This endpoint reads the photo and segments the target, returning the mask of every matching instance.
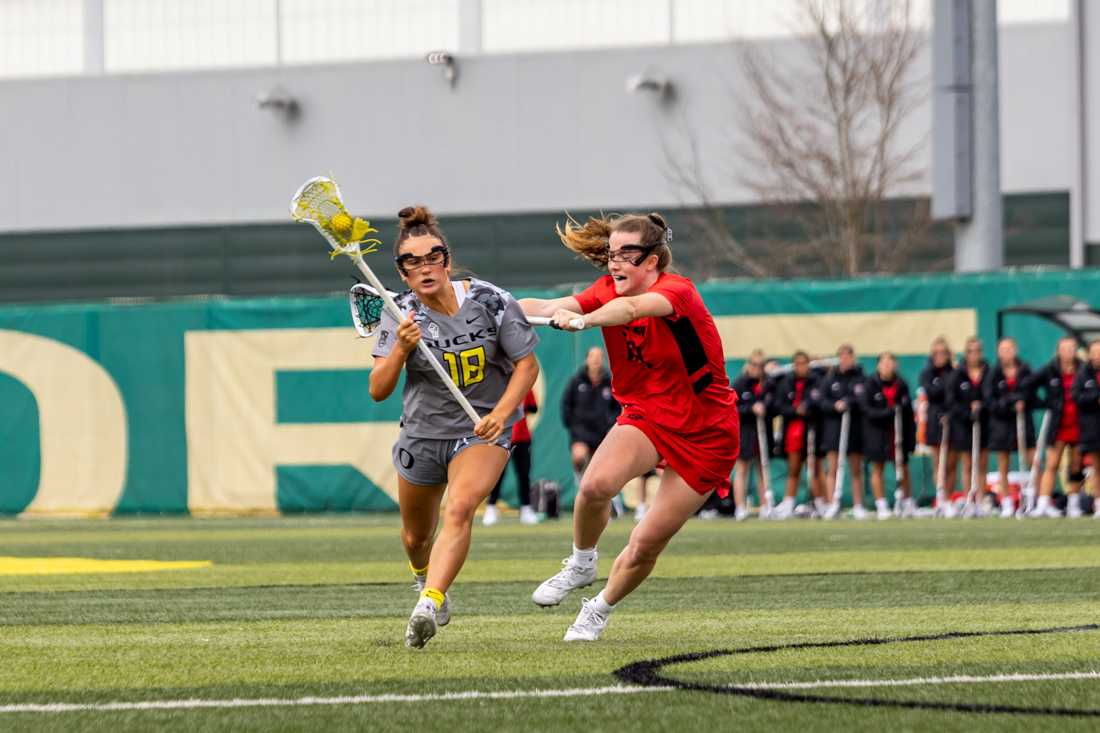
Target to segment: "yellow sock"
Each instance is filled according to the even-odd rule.
[[[421,594],[421,598],[428,598],[434,603],[437,610],[441,607],[444,601],[445,597],[444,593],[434,588],[425,588]]]
[[[428,569],[428,565],[426,565],[422,568],[416,568],[410,560],[409,565],[410,569],[414,575],[421,576],[426,576]]]

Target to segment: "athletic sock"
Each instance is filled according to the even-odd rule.
[[[889,509],[888,501],[884,498],[876,499],[875,502],[876,509]]]
[[[1080,510],[1080,497],[1079,493],[1073,493],[1068,495],[1067,500],[1067,508],[1074,510]]]
[[[574,543],[573,548],[573,559],[576,564],[584,566],[591,566],[596,562],[597,556],[596,546],[589,549],[578,549]]]
[[[410,560],[409,567],[414,576],[422,577],[427,575],[428,569],[428,565],[426,565],[422,568],[416,568]]]
[[[1037,500],[1035,508],[1038,511],[1042,511],[1050,506],[1050,497],[1046,495],[1040,495]]]
[[[445,594],[437,589],[431,588],[425,588],[421,594],[421,600],[426,598],[432,601],[437,611],[441,607],[445,599]]]
[[[604,595],[604,591],[601,590],[594,599],[590,601],[594,609],[600,614],[605,616],[609,614],[614,610],[615,606],[606,602]]]

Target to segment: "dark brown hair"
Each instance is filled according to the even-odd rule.
[[[440,240],[443,245],[449,247],[447,240],[438,225],[438,220],[428,207],[421,205],[404,207],[398,213],[398,234],[394,246],[394,257],[398,256],[401,244],[408,238],[417,236],[430,235]]]
[[[632,214],[591,217],[583,225],[567,214],[565,225],[555,225],[556,232],[565,246],[597,267],[604,268],[608,265],[608,241],[611,234],[616,231],[641,233],[640,244],[644,247],[655,247],[651,253],[658,255],[658,270],[665,271],[672,263],[672,254],[669,244],[671,233],[665,219],[658,213]]]

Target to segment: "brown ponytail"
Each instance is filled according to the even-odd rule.
[[[641,233],[640,244],[644,247],[654,247],[652,253],[658,255],[658,270],[664,271],[671,265],[672,255],[670,247],[671,231],[663,217],[655,212],[644,215],[632,214],[591,217],[582,225],[569,215],[563,227],[557,224],[555,229],[563,244],[569,249],[599,268],[606,268],[608,263],[608,241],[611,234],[616,231]]]
[[[398,213],[398,234],[394,247],[394,257],[398,256],[401,243],[411,237],[429,235],[439,239],[441,243],[449,249],[449,245],[443,233],[439,227],[437,219],[427,206],[420,205],[402,208]]]

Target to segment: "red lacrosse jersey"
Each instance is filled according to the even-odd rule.
[[[632,410],[659,425],[676,430],[695,431],[729,419],[729,412],[736,409],[736,394],[729,386],[722,343],[712,317],[693,283],[688,278],[664,272],[647,292],[662,294],[673,307],[673,314],[666,317],[645,317],[625,325],[602,328],[612,376],[612,392],[626,414]],[[613,278],[607,274],[575,297],[584,313],[589,313],[616,298]]]

